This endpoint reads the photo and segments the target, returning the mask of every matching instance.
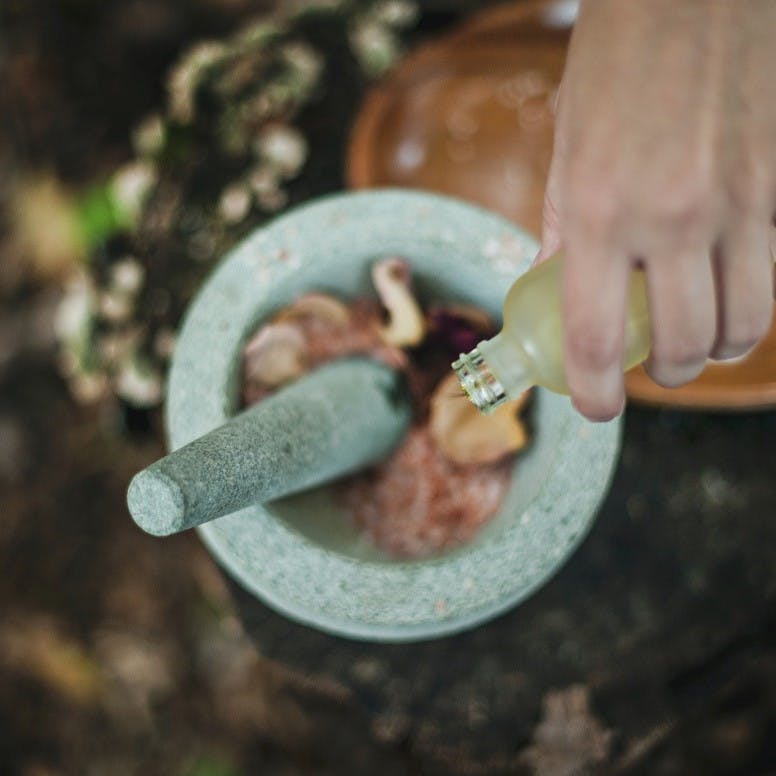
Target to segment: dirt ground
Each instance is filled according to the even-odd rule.
[[[29,266],[10,241],[7,208],[15,180],[33,170],[74,186],[101,177],[129,155],[128,127],[162,100],[164,71],[190,40],[229,31],[258,7],[244,0],[7,0],[0,11],[0,188],[0,523],[0,774],[27,776],[248,776],[254,774],[598,774],[776,774],[776,535],[773,448],[776,412],[727,416],[628,409],[621,464],[594,530],[570,563],[530,602],[485,627],[444,641],[392,647],[348,643],[287,622],[226,581],[193,533],[159,541],[140,532],[128,517],[123,496],[131,475],[163,452],[159,416],[114,402],[84,408],[72,400],[55,365],[52,323],[62,271],[56,267]]]

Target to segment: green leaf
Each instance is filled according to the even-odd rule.
[[[77,219],[80,236],[87,250],[91,250],[117,232],[130,226],[129,219],[116,202],[111,192],[109,185],[97,185],[88,189],[77,206]]]

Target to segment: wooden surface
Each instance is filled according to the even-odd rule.
[[[700,377],[679,389],[666,389],[659,386],[650,379],[642,368],[633,369],[627,376],[626,381],[628,393],[631,398],[654,404],[692,408],[717,408],[738,409],[776,406],[776,323],[774,323],[765,339],[746,357],[733,363],[709,363]]]
[[[355,188],[390,185],[424,188],[468,199],[502,214],[536,235],[540,233],[544,187],[552,149],[553,119],[548,107],[563,71],[568,35],[563,16],[547,12],[564,4],[530,0],[487,9],[454,32],[413,52],[384,83],[370,92],[355,123],[348,152],[348,183]],[[776,322],[765,340],[757,349],[739,362],[709,364],[699,379],[681,388],[668,390],[652,382],[642,368],[631,371],[625,380],[630,399],[668,407],[736,409],[776,406]]]

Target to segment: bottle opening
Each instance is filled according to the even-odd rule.
[[[497,407],[504,403],[508,398],[502,385],[491,372],[478,348],[475,348],[466,354],[460,354],[459,359],[452,364],[452,368],[458,377],[462,390],[477,408],[485,414],[489,414]]]

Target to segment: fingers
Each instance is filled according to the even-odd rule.
[[[648,373],[655,382],[666,387],[676,387],[692,380],[703,370],[716,336],[716,310],[714,274],[708,249],[697,249],[651,259],[646,266],[646,275],[651,327],[651,342],[650,355],[645,365]]]
[[[717,292],[719,314],[716,340],[711,355],[714,359],[728,359],[741,356],[754,347],[769,329],[773,312],[773,263],[770,250],[770,230],[766,219],[747,219],[742,223],[738,223],[734,228],[720,243],[716,258]]]
[[[569,239],[563,273],[564,359],[567,380],[574,404],[579,411],[590,419],[600,421],[610,420],[622,411],[625,401],[623,382],[623,346],[628,284],[630,280],[631,264],[610,250],[606,242],[583,241],[580,234],[575,239],[573,234]]]

